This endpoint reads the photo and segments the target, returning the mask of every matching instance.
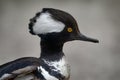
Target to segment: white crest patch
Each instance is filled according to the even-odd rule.
[[[50,13],[46,12],[47,13],[41,13],[41,15],[37,18],[36,22],[33,27],[33,30],[35,34],[44,34],[54,32],[60,32],[64,29],[65,25],[65,24],[59,21],[55,20],[52,18]]]
[[[57,71],[59,72],[64,76],[67,78],[70,76],[70,69],[68,64],[65,58],[65,55],[63,58],[58,61],[51,62],[49,61],[44,60],[45,63],[50,66],[54,66],[56,68],[52,70]]]

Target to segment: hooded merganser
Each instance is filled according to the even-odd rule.
[[[91,42],[98,43],[98,40],[90,38],[87,37],[80,33],[76,20],[68,13],[57,9],[49,8],[43,8],[43,10],[42,11],[37,13],[31,20],[30,18],[29,29],[30,30],[29,32],[34,35],[38,35],[41,39],[41,44],[40,42],[41,48],[41,54],[40,58],[31,57],[27,57],[21,58],[11,62],[9,62],[5,64],[0,66],[0,80],[69,80],[70,75],[69,66],[66,61],[65,56],[62,50],[63,46],[64,43],[68,41],[77,40],[87,41]]]

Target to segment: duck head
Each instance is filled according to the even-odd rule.
[[[84,35],[79,31],[77,23],[73,16],[68,13],[61,10],[50,8],[43,8],[41,12],[38,12],[31,20],[30,18],[29,29],[30,31],[29,32],[34,35],[38,35],[40,37],[45,40],[52,41],[56,41],[65,43],[65,42],[74,40],[78,40],[92,42],[96,43],[100,42],[96,39],[90,38]]]

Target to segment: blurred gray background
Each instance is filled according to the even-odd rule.
[[[100,40],[100,44],[88,43],[90,42],[74,41],[65,43],[64,47],[64,51],[71,66],[71,80],[120,80],[120,42],[119,44],[120,38],[120,0],[0,0],[0,64],[2,64],[16,59],[21,57],[30,56],[39,57],[40,49],[39,45],[40,39],[36,36],[32,36],[29,32],[28,27],[29,19],[33,17],[34,16],[36,12],[40,11],[44,7],[50,7],[60,9],[68,12],[73,15],[76,19],[78,23],[80,31],[84,34],[91,37],[96,38]]]

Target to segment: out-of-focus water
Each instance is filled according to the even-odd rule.
[[[44,7],[48,7],[57,8],[68,12],[73,15],[76,19],[78,23],[80,31],[88,36],[99,39],[100,43],[99,44],[89,43],[90,42],[74,41],[65,43],[64,47],[64,51],[71,67],[71,80],[120,80],[120,43],[119,45],[120,37],[120,0],[47,0],[49,1],[41,0],[1,0],[0,3],[0,64],[2,64],[21,57],[28,56],[32,56],[39,57],[40,54],[39,39],[37,36],[32,36],[29,32],[28,27],[29,19],[33,17],[34,16],[36,12],[40,11]]]

